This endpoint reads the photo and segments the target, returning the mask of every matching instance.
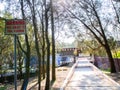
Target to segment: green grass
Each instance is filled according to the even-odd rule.
[[[4,86],[0,86],[0,90],[6,90],[6,87]]]
[[[106,74],[109,74],[110,73],[110,69],[104,70],[105,69],[101,69],[102,72]]]

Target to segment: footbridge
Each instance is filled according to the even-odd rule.
[[[61,88],[61,90],[120,90],[120,85],[116,82],[106,75],[91,63],[90,63],[88,59],[84,57],[85,58],[78,58],[76,62],[69,73]]]

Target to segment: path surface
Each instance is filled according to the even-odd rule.
[[[74,72],[72,76],[68,82],[64,90],[120,90],[120,85],[108,77],[104,74],[98,69],[93,65],[90,63],[89,62],[86,58],[79,58],[77,62],[76,62],[77,64],[75,68],[74,67]]]

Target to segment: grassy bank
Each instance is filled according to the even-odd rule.
[[[101,69],[102,72],[106,74],[110,74],[110,69],[104,70],[105,69]]]
[[[1,85],[0,88],[0,90],[6,90],[6,87],[3,85]]]

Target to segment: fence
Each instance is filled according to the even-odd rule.
[[[108,70],[106,69],[110,69],[110,65],[108,57],[99,57],[95,56],[94,59],[94,65],[101,69]],[[120,72],[120,59],[116,58],[114,58],[115,67],[117,72]]]

